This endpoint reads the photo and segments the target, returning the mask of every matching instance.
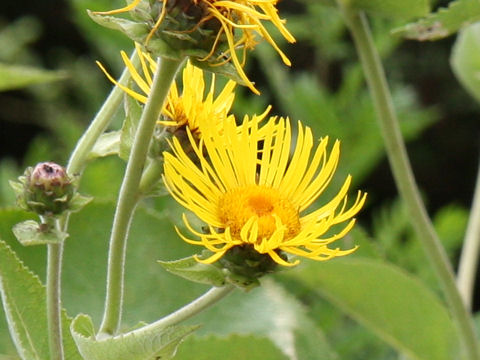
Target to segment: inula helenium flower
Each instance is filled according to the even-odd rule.
[[[285,21],[279,17],[276,7],[278,0],[163,0],[147,2],[140,0],[134,0],[127,6],[120,9],[104,12],[96,12],[95,15],[109,15],[131,11],[138,18],[151,29],[146,40],[140,40],[141,25],[131,25],[133,33],[128,32],[124,21],[117,27],[123,29],[133,40],[141,41],[147,48],[152,37],[157,36],[165,41],[168,46],[201,62],[207,62],[209,67],[213,69],[231,61],[243,82],[253,91],[258,94],[258,92],[243,70],[246,59],[246,52],[257,45],[256,35],[268,41],[280,55],[285,64],[290,65],[290,61],[277,45],[265,27],[265,22],[271,22],[288,42],[295,42],[294,38],[284,25]],[[156,17],[155,23],[150,23],[152,16]],[[241,56],[237,55],[237,50],[243,51]]]
[[[173,82],[165,105],[159,118],[159,123],[166,126],[178,128],[188,126],[193,132],[197,131],[200,123],[207,121],[220,125],[230,115],[228,114],[232,105],[235,95],[233,91],[235,87],[236,83],[230,80],[216,97],[215,94],[215,77],[213,76],[209,90],[205,97],[205,84],[203,71],[188,62],[183,72],[183,80],[181,94],[175,82]],[[139,90],[138,91],[120,84],[111,76],[108,73],[100,63],[97,63],[109,79],[128,94],[140,102],[145,104],[151,88],[152,82],[152,77],[156,70],[156,64],[153,60],[147,53],[143,52],[137,44],[137,51],[140,58],[142,70],[142,74],[139,73],[129,59],[125,52],[121,52],[122,58]]]
[[[311,130],[299,123],[295,148],[291,157],[292,132],[289,120],[272,118],[260,128],[258,119],[245,117],[242,125],[237,127],[233,120],[226,121],[221,135],[213,128],[209,131],[204,127],[200,144],[190,135],[190,141],[199,161],[193,161],[175,137],[172,143],[172,153],[164,153],[165,184],[175,199],[208,225],[207,232],[194,229],[185,215],[183,219],[188,229],[196,239],[179,234],[186,242],[203,246],[214,253],[210,258],[196,260],[207,263],[213,263],[234,247],[249,246],[261,254],[268,254],[276,263],[287,266],[297,265],[299,260],[288,261],[285,253],[317,260],[324,260],[349,254],[356,249],[343,250],[328,247],[331,243],[347,234],[354,224],[354,217],[364,204],[366,196],[359,191],[353,204],[347,207],[347,193],[352,179],[349,175],[336,196],[316,209],[308,210],[327,187],[335,171],[339,157],[339,141],[335,142],[329,154],[327,148],[328,138],[323,138],[315,147]]]

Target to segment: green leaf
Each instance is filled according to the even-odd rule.
[[[68,237],[67,233],[59,231],[53,227],[46,224],[40,224],[33,220],[26,220],[26,221],[19,223],[14,226],[12,230],[16,237],[19,242],[24,246],[40,245],[60,243]]]
[[[226,282],[225,278],[225,274],[222,270],[215,266],[210,264],[202,264],[195,260],[193,256],[173,261],[158,261],[163,268],[171,273],[182,277],[191,281],[210,285],[218,287],[224,286]]]
[[[163,56],[172,59],[180,60],[184,58],[178,51],[172,48],[164,41],[158,37],[154,37],[147,42],[146,40],[150,30],[149,26],[146,22],[141,20],[137,21],[133,21],[118,17],[101,15],[87,10],[89,16],[97,23],[107,28],[120,31],[132,40],[145,45],[148,50],[154,57]]]
[[[448,312],[436,296],[418,280],[398,268],[378,261],[356,259],[347,261],[339,260],[322,263],[310,263],[306,266],[297,269],[288,275],[310,286],[313,291],[318,291],[329,300],[358,321],[373,331],[385,341],[401,352],[414,359],[423,359],[450,360],[459,356],[458,338]]]
[[[414,39],[422,41],[429,40],[437,40],[448,36],[454,33],[464,26],[480,20],[480,2],[477,0],[459,0],[449,3],[448,8],[440,8],[437,12],[430,14],[426,17],[416,22],[408,24],[400,28],[394,30],[393,33],[410,39]]]
[[[181,360],[246,360],[286,360],[290,358],[285,355],[266,337],[247,335],[231,335],[226,338],[221,338],[216,336],[200,337],[193,336],[188,338],[179,349],[176,359]]]
[[[395,18],[406,19],[423,16],[427,15],[430,10],[430,0],[404,0],[400,1],[396,0],[351,0],[350,3],[352,7],[388,17]]]
[[[111,359],[120,360],[133,360],[170,359],[174,356],[178,344],[187,336],[197,329],[199,326],[173,326],[165,328],[161,332],[157,331],[138,329],[128,333],[101,340],[96,340],[94,327],[90,317],[82,314],[77,316],[73,321],[71,326],[71,330],[76,343],[82,355],[85,360],[107,360]]]
[[[143,43],[143,42],[149,33],[149,29],[147,24],[143,22],[138,22],[116,17],[97,14],[87,9],[87,12],[91,19],[100,25],[110,29],[116,30],[120,31],[126,35],[131,39],[138,42]]]
[[[47,323],[45,289],[36,275],[26,268],[4,241],[0,241],[0,289],[2,301],[10,331],[11,336],[18,352],[22,359],[35,360],[50,360],[47,333]],[[71,320],[63,312],[62,319],[65,357],[70,360],[82,360],[68,330]]]
[[[78,193],[78,192],[74,194],[74,195],[70,201],[68,208],[68,211],[72,212],[76,212],[81,210],[82,209],[93,200],[93,197],[89,196],[85,196]]]
[[[206,285],[196,284],[173,275],[162,269],[157,263],[157,259],[173,260],[192,254],[196,249],[179,238],[170,219],[177,217],[173,214],[162,214],[156,211],[139,206],[131,226],[126,260],[124,310],[123,323],[127,329],[141,321],[151,322],[191,301],[206,290]],[[81,212],[72,214],[69,229],[71,241],[67,241],[64,251],[63,288],[63,295],[65,306],[72,313],[88,313],[92,318],[95,324],[101,320],[104,301],[104,292],[99,290],[105,288],[106,266],[110,230],[116,203],[108,201],[102,202],[94,201]],[[172,203],[166,202],[164,207],[175,209]]]
[[[89,155],[89,160],[94,159],[99,157],[103,157],[113,155],[119,153],[121,132],[119,131],[113,131],[102,134],[95,144],[92,150]]]
[[[241,85],[246,85],[245,81],[240,77],[237,70],[234,65],[230,62],[226,62],[219,65],[218,63],[206,61],[201,61],[197,60],[205,57],[208,53],[204,51],[197,50],[195,51],[191,50],[186,52],[186,55],[190,56],[190,60],[192,64],[201,69],[207,71],[225,76],[230,79]]]
[[[128,160],[133,141],[138,124],[140,118],[143,110],[143,108],[139,102],[132,97],[126,94],[124,104],[126,117],[124,122],[122,126],[120,138],[119,153],[120,158],[126,161]]]
[[[20,358],[16,356],[4,355],[0,354],[0,360],[20,360]]]
[[[262,280],[262,285],[246,293],[242,291],[236,291],[210,309],[197,316],[194,321],[203,321],[203,327],[199,330],[198,335],[208,335],[212,334],[221,335],[233,334],[265,336],[269,339],[291,359],[306,360],[332,360],[338,358],[332,350],[321,330],[317,328],[308,315],[305,308],[291,295],[273,280],[267,277]]]
[[[66,77],[64,73],[56,71],[50,71],[28,67],[27,66],[11,65],[0,63],[0,91],[3,91],[17,89],[32,85],[37,84],[60,80]]]
[[[473,24],[462,30],[459,34],[454,45],[450,61],[454,72],[459,81],[476,100],[480,102],[480,23]]]

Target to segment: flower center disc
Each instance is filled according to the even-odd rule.
[[[268,238],[274,233],[277,228],[277,217],[285,228],[284,238],[286,240],[295,236],[300,230],[299,212],[288,199],[282,198],[280,194],[277,190],[262,186],[256,185],[245,186],[231,190],[224,194],[219,203],[219,210],[220,218],[226,227],[230,227],[231,233],[234,238],[239,238],[242,229],[249,219],[253,217],[257,219],[258,227],[258,231],[257,242],[261,242],[263,238]]]

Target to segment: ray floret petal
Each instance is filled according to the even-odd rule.
[[[288,30],[285,25],[286,21],[279,17],[277,6],[278,0],[192,0],[180,2],[173,0],[160,0],[162,9],[146,40],[144,45],[147,45],[151,38],[159,31],[171,35],[175,33],[182,34],[190,33],[203,28],[209,32],[212,27],[217,29],[213,35],[214,39],[207,55],[196,59],[200,61],[208,61],[212,67],[220,66],[231,61],[243,82],[255,93],[259,94],[252,81],[248,78],[243,69],[246,61],[246,52],[255,47],[257,43],[256,36],[265,39],[278,53],[286,65],[291,66],[290,61],[272,37],[265,26],[269,21],[278,30],[285,40],[291,43],[295,42],[295,38]],[[167,24],[162,24],[167,17],[178,12],[176,7],[188,17],[191,17],[190,13],[197,13],[201,14],[195,20],[195,24],[190,24],[184,29],[170,29]],[[134,0],[128,5],[122,8],[109,11],[94,13],[101,15],[112,15],[132,11],[140,4],[141,0]],[[236,54],[241,49],[241,55]],[[215,27],[211,24],[215,21]],[[176,24],[178,21],[172,20]]]
[[[367,195],[359,191],[352,204],[348,200],[347,194],[351,184],[351,175],[347,177],[336,195],[316,209],[310,209],[330,183],[338,163],[340,143],[336,140],[329,152],[328,137],[324,137],[315,146],[311,129],[298,122],[296,139],[292,139],[292,131],[289,119],[272,117],[262,125],[252,117],[245,117],[241,125],[237,126],[234,120],[226,120],[221,133],[213,126],[207,124],[202,130],[202,138],[198,142],[190,134],[190,142],[197,159],[193,160],[183,149],[180,141],[173,139],[170,152],[165,152],[164,179],[167,189],[179,203],[208,225],[208,230],[202,232],[195,230],[185,215],[183,219],[187,230],[198,240],[189,239],[183,234],[181,238],[192,244],[201,245],[214,253],[210,258],[197,260],[207,263],[215,262],[234,246],[251,246],[256,252],[267,255],[278,264],[285,266],[298,265],[299,259],[288,260],[280,255],[283,253],[320,261],[351,254],[356,248],[345,250],[328,246],[343,237],[353,228],[355,221],[354,217],[364,205]],[[290,148],[292,143],[296,144],[292,153]]]
[[[202,122],[213,122],[218,128],[226,117],[232,117],[229,113],[233,103],[235,95],[234,91],[236,84],[233,80],[228,81],[217,95],[215,88],[215,78],[213,74],[210,86],[205,94],[206,87],[204,77],[204,72],[188,61],[182,73],[181,93],[175,81],[172,84],[165,105],[162,110],[158,123],[171,127],[181,127],[188,126],[193,132],[197,131]],[[96,62],[109,80],[139,102],[145,105],[151,88],[153,75],[156,70],[156,63],[147,53],[143,51],[140,45],[136,43],[136,49],[139,55],[141,66],[141,73],[136,69],[129,59],[125,52],[121,52],[122,59],[129,71],[136,88],[121,85],[109,74],[102,64]]]

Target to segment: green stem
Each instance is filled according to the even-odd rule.
[[[61,272],[62,264],[63,242],[56,244],[47,244],[47,269],[46,290],[47,312],[47,318],[50,355],[50,359],[55,360],[63,360],[64,356],[62,336],[61,309]],[[53,226],[60,230],[60,225],[57,220]]]
[[[469,309],[471,309],[473,292],[474,282],[478,264],[478,259],[480,248],[480,166],[479,166],[471,211],[465,237],[460,260],[457,278],[457,285],[464,302]]]
[[[60,360],[64,358],[62,335],[61,310],[61,278],[63,247],[63,243],[57,244],[49,244],[47,247],[47,282],[46,286],[47,308],[47,317],[50,353],[53,360]],[[67,168],[67,173],[72,174],[81,172],[91,150],[101,134],[104,132],[122,101],[123,92],[117,85],[109,95],[101,108],[82,137],[79,140],[70,157]],[[69,217],[67,213],[52,225],[62,231],[66,231]],[[125,69],[118,82],[125,86],[130,77],[129,69]],[[139,66],[139,57],[134,50],[130,59],[134,66]],[[48,221],[46,218],[41,221]]]
[[[456,286],[454,274],[451,265],[429,218],[415,182],[393,105],[392,99],[380,59],[373,42],[368,23],[364,14],[347,7],[339,1],[341,7],[355,43],[374,102],[379,123],[396,184],[408,210],[412,223],[429,259],[443,290],[451,311],[452,316],[457,326],[463,346],[469,359],[476,360],[480,359],[480,354],[471,317],[464,306]]]
[[[146,105],[141,116],[127,165],[124,178],[121,186],[111,234],[108,259],[106,296],[104,314],[99,333],[106,336],[115,334],[119,327],[121,319],[123,296],[124,270],[127,240],[129,228],[138,199],[138,188],[145,163],[148,149],[155,125],[168,93],[172,81],[182,61],[177,61],[163,58],[157,65],[157,69]]]
[[[163,318],[158,320],[155,322],[138,329],[131,331],[140,336],[144,333],[158,331],[169,326],[175,325],[196,315],[214,304],[232,292],[236,288],[232,285],[228,285],[221,287],[214,287],[200,297],[188,304]]]
[[[67,168],[67,172],[70,174],[78,173],[82,171],[89,154],[95,143],[103,132],[104,132],[110,123],[115,113],[121,104],[123,97],[125,93],[119,86],[115,86],[88,128],[78,142],[70,157]],[[126,67],[117,83],[123,85],[127,85],[127,83],[130,78],[130,72]],[[130,58],[130,60],[136,69],[140,63],[138,54],[134,51]]]

